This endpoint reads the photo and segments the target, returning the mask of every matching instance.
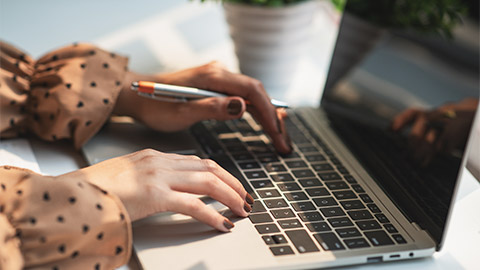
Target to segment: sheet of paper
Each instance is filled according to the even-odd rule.
[[[7,140],[0,140],[0,166],[9,165],[29,169],[37,173],[41,173],[39,166],[31,147],[30,143],[25,139],[11,139]]]

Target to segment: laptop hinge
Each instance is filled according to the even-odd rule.
[[[414,228],[418,231],[423,231],[423,229],[415,222],[410,223],[412,224]]]

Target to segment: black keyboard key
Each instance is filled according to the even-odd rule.
[[[265,224],[255,225],[255,227],[260,234],[262,234],[275,233],[280,232],[279,228],[273,223],[269,224]]]
[[[331,217],[342,216],[346,215],[344,211],[339,207],[332,207],[328,208],[323,208],[319,210],[322,212],[323,216],[327,217]]]
[[[373,217],[368,210],[356,210],[354,211],[349,211],[348,213],[350,217],[354,220],[359,220],[372,219]]]
[[[391,224],[384,224],[384,226],[385,230],[386,230],[390,233],[398,233],[398,230]]]
[[[211,159],[218,163],[224,169],[229,172],[241,182],[243,186],[250,195],[255,199],[257,195],[255,193],[251,188],[247,181],[244,177],[240,171],[231,159],[231,158],[226,155],[222,154],[217,154],[219,155],[215,155],[211,156]]]
[[[238,145],[227,145],[226,148],[229,152],[233,153],[240,152],[246,152],[248,151],[246,147],[240,144]]]
[[[366,220],[364,221],[360,221],[356,222],[357,226],[362,230],[369,230],[376,229],[380,229],[381,227],[377,221],[373,220]]]
[[[278,162],[279,160],[275,154],[263,154],[261,155],[257,155],[257,159],[258,158],[260,162],[265,163]]]
[[[262,201],[254,201],[253,206],[252,204],[252,209],[251,213],[256,213],[265,212],[267,211],[261,202]]]
[[[354,227],[349,227],[351,228],[343,228],[337,229],[335,230],[340,237],[342,238],[357,237],[362,235],[358,229]]]
[[[267,213],[262,213],[260,214],[251,214],[249,215],[249,219],[250,219],[252,223],[256,224],[257,223],[264,223],[271,222],[273,221],[269,214]]]
[[[303,227],[299,220],[297,219],[282,219],[278,221],[278,224],[284,229],[288,229],[299,228]]]
[[[267,178],[267,176],[263,171],[257,170],[259,171],[250,171],[244,172],[245,174],[248,179],[252,179]]]
[[[268,145],[265,142],[258,140],[254,141],[250,141],[244,142],[249,146],[254,146],[265,147]]]
[[[286,170],[286,169],[282,164],[278,164],[270,163],[265,165],[265,169],[269,172],[285,172]]]
[[[264,202],[268,208],[272,209],[273,208],[283,208],[288,207],[288,205],[284,199],[268,199],[270,200],[265,200]]]
[[[316,208],[311,202],[305,201],[307,202],[301,202],[291,203],[292,207],[298,212],[299,211],[307,211],[316,210]]]
[[[373,201],[370,197],[369,195],[365,194],[359,194],[359,196],[365,204],[366,203],[372,203]]]
[[[347,201],[342,201],[341,204],[344,208],[346,210],[364,209],[365,207],[361,201],[359,200],[349,200]]]
[[[318,179],[312,178],[310,179],[303,179],[298,181],[302,186],[306,188],[310,187],[314,187],[323,186],[323,185]]]
[[[235,145],[242,144],[242,142],[237,138],[222,138],[224,139],[220,139],[223,144],[228,145]]]
[[[258,190],[257,192],[260,196],[260,197],[264,198],[268,198],[281,197],[281,194],[275,189],[261,189],[263,190]]]
[[[340,180],[341,178],[341,177],[338,173],[334,172],[326,172],[324,173],[318,173],[318,176],[324,181]]]
[[[338,204],[334,198],[332,197],[324,197],[320,198],[314,198],[313,200],[315,204],[319,207],[333,206],[338,205]]]
[[[320,154],[317,154],[313,155],[305,155],[305,158],[310,162],[321,162],[326,160],[324,156]]]
[[[296,159],[300,158],[300,156],[297,152],[293,151],[291,153],[287,154],[283,154],[282,157],[284,159]]]
[[[284,237],[285,236],[281,234],[278,234],[271,236],[273,240],[276,244],[283,244],[288,243],[288,240]]]
[[[350,186],[352,187],[352,188],[355,192],[360,193],[365,193],[365,191],[361,186],[357,184],[354,184]]]
[[[315,177],[314,173],[309,169],[305,169],[301,170],[293,170],[292,172],[296,178],[300,178]]]
[[[345,167],[341,166],[337,166],[337,170],[343,175],[349,174],[349,172]]]
[[[307,195],[303,192],[293,192],[291,193],[284,193],[285,197],[290,201],[299,201],[308,200],[308,199]]]
[[[326,163],[322,163],[318,164],[312,164],[313,169],[318,172],[328,171],[332,171],[333,169],[333,168],[330,164]]]
[[[322,233],[320,234],[315,234],[314,236],[315,238],[323,249],[327,251],[332,250],[341,250],[345,249],[345,247],[334,233]]]
[[[236,153],[232,155],[233,159],[236,159],[234,160],[238,161],[253,160],[254,158],[250,153],[246,152],[244,153]]]
[[[339,218],[332,218],[328,219],[328,223],[329,222],[331,226],[336,228],[338,227],[342,227],[353,226],[353,224],[349,218],[345,217],[341,217]]]
[[[292,182],[286,182],[288,183],[277,184],[278,188],[283,191],[292,191],[301,190],[300,186],[296,183]]]
[[[292,231],[287,231],[286,233],[291,242],[293,243],[296,248],[300,253],[315,252],[319,251],[315,244],[310,237],[308,233],[304,230],[290,230]]]
[[[376,204],[370,203],[372,204],[367,204],[367,206],[370,210],[371,211],[374,213],[381,213],[381,211]]]
[[[274,217],[276,219],[290,218],[295,217],[295,215],[291,209],[287,208],[288,209],[283,209],[271,210],[271,213]]]
[[[306,192],[312,197],[326,196],[330,195],[330,192],[326,190],[328,189],[322,188],[309,188],[311,189],[306,189]]]
[[[239,163],[239,165],[242,169],[246,170],[247,169],[256,169],[260,168],[260,164],[255,161],[250,161],[248,162],[243,162]]]
[[[404,244],[408,242],[399,234],[394,234],[396,235],[392,235],[393,239],[399,244]]]
[[[272,174],[271,177],[275,182],[285,182],[294,181],[294,180],[293,176],[289,173],[281,173],[279,174]]]
[[[266,188],[270,187],[274,187],[273,183],[269,180],[264,179],[266,180],[262,180],[250,181],[250,182],[255,189]]]
[[[275,256],[288,255],[294,254],[293,250],[288,246],[280,246],[276,247],[270,247],[270,249]]]
[[[248,146],[248,150],[256,154],[271,154],[275,153],[269,147],[265,145],[266,146]]]
[[[345,175],[342,177],[346,179],[344,180],[348,180],[346,181],[351,184],[356,184],[357,182],[353,176],[349,175]]]
[[[338,159],[334,157],[330,157],[330,161],[337,166],[342,165],[342,164]],[[327,152],[329,150],[323,150]]]
[[[375,214],[375,216],[380,223],[388,223],[390,222],[387,217],[383,214]]]
[[[351,190],[348,190],[344,191],[339,191],[333,192],[333,194],[336,198],[336,199],[340,200],[353,199],[357,198],[356,194],[352,191]]]
[[[366,239],[362,238],[351,238],[353,239],[348,239],[344,240],[345,245],[349,248],[352,249],[359,248],[370,247]]]
[[[315,146],[311,145],[306,145],[308,146],[304,146],[298,147],[298,148],[300,152],[305,153],[318,152],[318,150]]]
[[[322,221],[324,219],[318,211],[311,211],[313,212],[308,212],[298,213],[299,218],[303,221],[306,222]]]
[[[376,231],[366,232],[364,233],[367,238],[372,244],[372,245],[377,246],[390,245],[395,244],[385,232],[380,230],[381,231]]]
[[[327,182],[325,183],[327,187],[331,190],[338,190],[345,189],[349,189],[349,187],[347,183],[343,181],[333,181],[331,182]]]
[[[306,223],[307,228],[312,232],[320,232],[331,231],[331,229],[329,225],[325,222],[316,222],[314,223]]]
[[[344,175],[344,179],[349,183],[352,184],[356,184],[357,182],[355,178],[353,176],[349,175]]]
[[[264,235],[266,236],[262,236],[262,238],[267,245],[269,245],[276,244],[271,236],[270,236]]]
[[[289,161],[285,162],[288,168],[289,167],[290,169],[301,168],[308,167],[306,163],[304,161],[300,160],[295,160],[293,161]]]

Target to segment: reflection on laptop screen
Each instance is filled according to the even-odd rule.
[[[349,0],[346,7],[321,105],[327,112],[333,126],[380,185],[398,205],[412,213],[408,217],[430,233],[437,243],[441,242],[456,181],[464,154],[466,143],[478,105],[479,91],[479,36],[478,1],[448,1],[447,5],[436,1],[424,1],[422,5],[413,5],[415,1],[395,1]]]

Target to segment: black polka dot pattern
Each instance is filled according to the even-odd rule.
[[[91,87],[96,87],[96,82],[92,81],[90,84]]]
[[[65,245],[66,244],[60,244],[62,245],[58,246],[58,252],[61,253],[65,253],[66,248]]]
[[[77,104],[77,108],[80,108],[84,106],[84,103],[81,101],[80,100]]]
[[[97,240],[103,240],[104,233],[102,232],[98,234],[97,235]]]
[[[74,197],[70,197],[68,200],[70,204],[74,204],[76,202],[76,198]]]
[[[48,192],[44,192],[43,196],[43,200],[46,201],[50,201],[50,196]]]
[[[66,83],[65,86],[69,89],[71,89],[72,84],[70,83]]]
[[[85,235],[89,230],[89,226],[85,224],[82,226],[82,231]]]

